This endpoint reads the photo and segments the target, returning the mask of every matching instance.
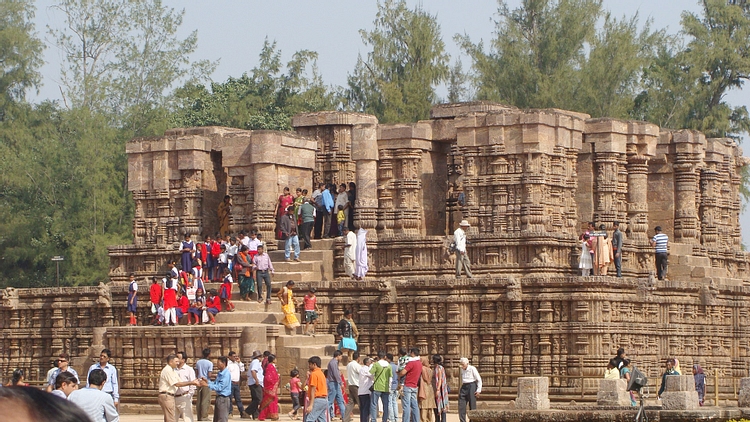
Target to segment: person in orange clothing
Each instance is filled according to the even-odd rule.
[[[312,356],[308,361],[309,376],[307,384],[308,388],[308,397],[309,403],[306,409],[306,422],[326,422],[327,418],[328,402],[327,398],[328,394],[326,379],[321,369],[321,360],[319,356]]]

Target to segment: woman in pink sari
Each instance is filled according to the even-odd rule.
[[[267,357],[268,363],[265,369],[264,376],[263,397],[260,404],[258,420],[263,421],[267,419],[267,418],[275,421],[279,419],[278,393],[280,381],[280,377],[275,364],[275,355],[271,354]]]

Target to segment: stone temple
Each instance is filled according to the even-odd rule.
[[[125,397],[153,397],[163,356],[180,348],[195,357],[203,347],[212,347],[215,357],[234,349],[248,357],[252,349],[270,349],[278,355],[282,376],[313,354],[330,354],[337,339],[330,334],[313,338],[293,335],[278,324],[279,305],[244,304],[239,313],[220,313],[217,326],[175,327],[125,327],[126,276],[133,271],[139,279],[165,273],[168,261],[178,258],[178,244],[186,232],[197,238],[218,231],[217,207],[225,195],[231,196],[230,232],[254,228],[273,240],[275,202],[284,186],[312,189],[315,182],[356,182],[355,226],[367,230],[370,271],[361,283],[343,277],[343,241],[321,241],[297,263],[284,263],[280,251],[271,252],[277,266],[275,286],[292,278],[300,291],[315,285],[323,312],[319,331],[332,333],[345,308],[353,308],[360,331],[360,350],[367,354],[404,345],[418,345],[425,354],[445,354],[454,390],[458,390],[458,358],[466,355],[479,369],[490,397],[515,384],[511,373],[550,376],[550,397],[578,394],[596,384],[578,377],[599,378],[618,347],[625,347],[634,364],[653,378],[659,374],[666,357],[677,357],[685,370],[695,363],[723,377],[747,375],[750,340],[748,254],[742,250],[739,224],[741,171],[748,161],[731,139],[709,139],[694,130],[664,130],[651,123],[600,118],[558,109],[522,110],[490,102],[436,105],[430,119],[411,124],[379,124],[374,115],[340,112],[299,114],[292,119],[293,132],[252,131],[215,127],[172,129],[159,138],[139,138],[128,142],[129,188],[134,197],[133,245],[111,246],[110,284],[69,289],[4,290],[0,310],[0,368],[5,374],[17,367],[27,368],[33,378],[43,378],[53,356],[65,350],[87,367],[103,345],[111,348],[121,372]],[[578,238],[587,221],[605,225],[610,233],[616,220],[624,231],[623,278],[607,276],[581,277],[577,266],[581,250]],[[468,252],[475,278],[457,278],[448,243],[462,218],[470,221]],[[653,248],[647,244],[658,224],[670,238],[668,280],[655,280]],[[139,322],[149,321],[144,292]],[[731,392],[731,379],[721,386]]]

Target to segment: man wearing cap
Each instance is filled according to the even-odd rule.
[[[256,420],[259,418],[259,408],[263,395],[263,368],[261,362],[263,355],[259,350],[254,350],[252,356],[250,365],[248,371],[248,384],[251,394],[251,401],[246,410],[244,417],[251,417]]]
[[[614,259],[614,262],[616,270],[616,277],[622,277],[621,264],[622,260],[622,256],[623,238],[622,233],[619,228],[619,222],[615,221],[613,225],[614,227],[614,231],[612,237],[612,243]]]
[[[655,248],[655,257],[657,273],[658,280],[663,280],[666,276],[667,268],[668,236],[662,232],[661,226],[655,226],[655,236],[650,241],[651,246]]]
[[[470,227],[470,225],[467,220],[462,220],[459,226],[454,233],[454,239],[456,251],[456,276],[457,278],[461,277],[462,267],[465,271],[468,278],[473,278],[470,266],[471,264],[467,253],[466,246],[467,242],[465,230],[463,229]]]

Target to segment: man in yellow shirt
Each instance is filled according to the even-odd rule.
[[[175,395],[177,388],[193,385],[199,388],[200,384],[198,380],[188,381],[182,382],[176,369],[179,364],[179,359],[175,354],[171,354],[166,358],[167,364],[161,371],[159,381],[159,389],[158,402],[162,409],[164,416],[164,422],[174,422],[176,410],[175,401]]]

